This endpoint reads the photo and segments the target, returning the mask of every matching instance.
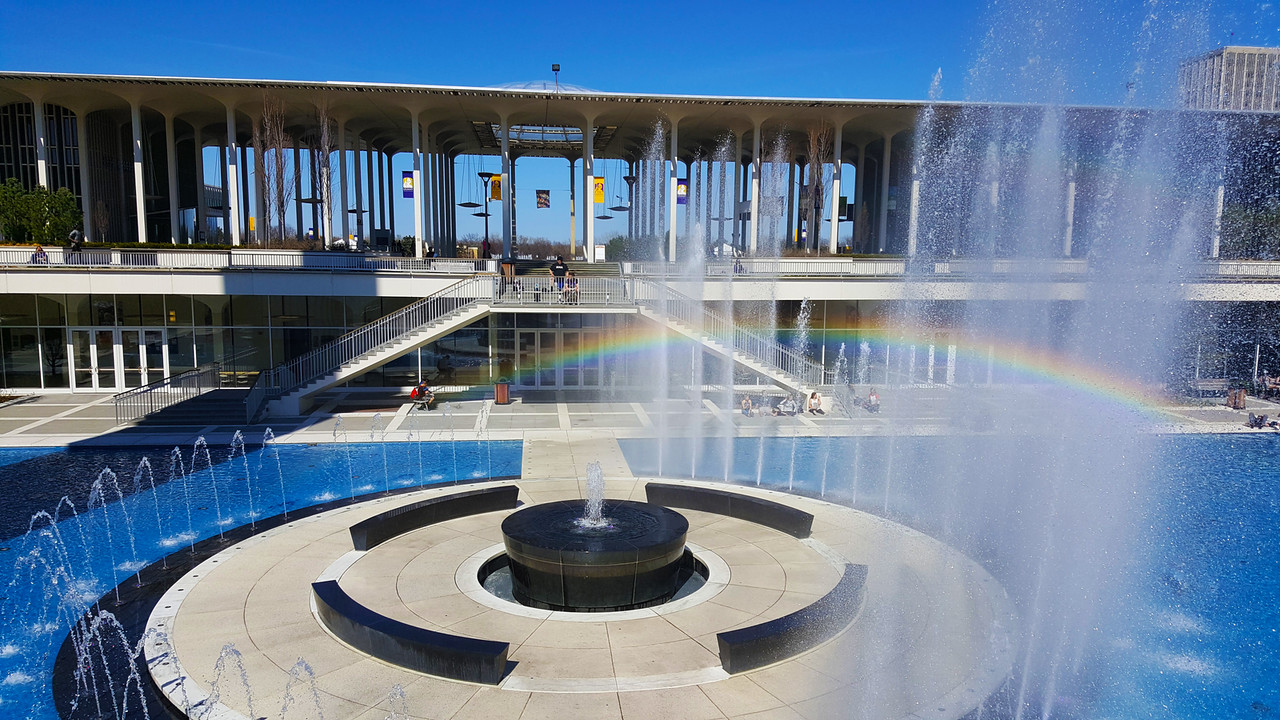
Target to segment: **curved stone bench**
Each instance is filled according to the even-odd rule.
[[[808,538],[812,529],[813,515],[787,505],[723,490],[650,482],[645,487],[648,502],[670,507],[678,507],[728,516],[770,527],[798,538]]]
[[[384,661],[424,673],[457,680],[494,685],[501,681],[507,670],[508,643],[447,634],[409,625],[374,612],[348,596],[334,580],[311,583],[318,614],[328,629],[341,640],[361,651]]]
[[[518,487],[513,485],[494,488],[467,491],[405,505],[373,516],[353,525],[349,528],[354,549],[360,551],[366,551],[401,534],[436,523],[472,515],[516,508],[518,503]]]
[[[834,636],[854,619],[863,601],[867,569],[865,565],[846,564],[842,578],[832,590],[815,602],[797,611],[777,619],[748,627],[716,634],[722,669],[732,674],[752,670],[802,653]]]

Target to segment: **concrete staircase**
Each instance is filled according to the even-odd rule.
[[[240,426],[245,421],[244,404],[248,389],[225,388],[212,390],[200,395],[181,401],[140,418],[132,423],[136,427],[180,426],[199,427],[217,425]]]
[[[268,408],[271,415],[297,416],[301,413],[309,396],[349,380],[364,373],[377,368],[417,348],[435,341],[488,315],[490,311],[489,306],[478,303],[441,316],[436,320],[341,364],[329,372],[306,383],[270,402]]]
[[[540,307],[549,311],[583,313],[630,310],[702,344],[711,352],[727,359],[792,392],[801,393],[821,385],[822,368],[776,341],[734,325],[733,320],[662,284],[645,278],[584,277],[577,302],[565,304],[561,293],[531,288],[503,291],[499,277],[477,275],[355,330],[284,365],[262,372],[244,400],[244,415],[253,422],[264,403],[272,415],[297,416],[305,410],[311,396],[385,364],[406,353],[445,336],[492,313],[514,307]]]

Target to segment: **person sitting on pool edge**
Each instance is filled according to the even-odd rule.
[[[430,404],[435,401],[435,396],[432,390],[430,389],[426,380],[422,380],[419,384],[412,389],[410,393],[410,398],[419,410],[431,410]]]

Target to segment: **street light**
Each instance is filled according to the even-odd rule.
[[[492,246],[489,242],[489,218],[488,203],[490,202],[489,185],[491,180],[497,173],[485,171],[479,171],[478,176],[482,179],[484,188],[483,194],[484,204],[484,214],[485,232],[484,237],[486,245]]]

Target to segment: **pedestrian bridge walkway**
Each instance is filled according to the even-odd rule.
[[[262,371],[246,399],[247,421],[253,421],[265,406],[268,415],[299,415],[315,394],[364,374],[496,312],[583,313],[635,313],[702,345],[708,351],[726,359],[791,392],[802,393],[821,384],[822,367],[770,338],[735,325],[732,319],[659,282],[641,277],[585,277],[569,283],[549,277],[478,275],[466,279],[275,368]]]

